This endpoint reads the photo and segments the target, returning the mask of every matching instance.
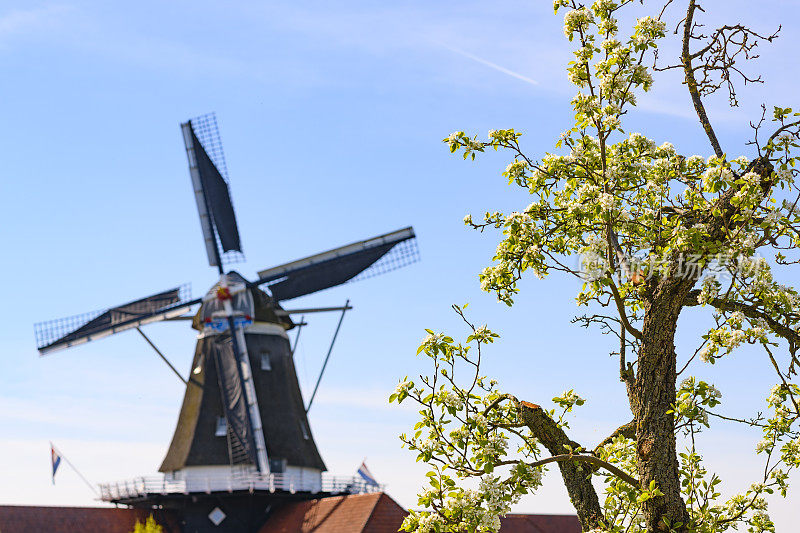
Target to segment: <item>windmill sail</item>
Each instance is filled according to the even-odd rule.
[[[260,271],[258,284],[268,284],[272,296],[277,300],[287,300],[322,290],[354,280],[363,279],[394,270],[415,262],[419,259],[413,228],[410,227],[334,249],[283,265]]]
[[[214,226],[220,239],[223,251],[242,251],[238,230],[229,191],[228,185],[225,181],[193,131],[192,132],[192,139],[199,172],[212,218]]]
[[[242,252],[242,248],[228,184],[198,136],[195,121],[189,121],[181,125],[183,133],[195,196],[210,265],[219,267],[220,259],[217,241],[224,252]],[[203,125],[210,117],[201,117],[194,120]],[[218,136],[214,120],[212,134]],[[205,130],[210,126],[204,126]]]
[[[34,326],[38,349],[41,355],[87,342],[146,324],[171,318],[182,315],[201,300],[189,301],[190,291],[188,284],[105,310],[39,323]]]
[[[256,464],[256,456],[253,433],[248,415],[248,408],[239,371],[230,336],[226,336],[216,339],[211,348],[217,371],[217,376],[227,427],[231,440],[231,448],[237,452],[231,456],[232,463],[237,464],[247,463]]]

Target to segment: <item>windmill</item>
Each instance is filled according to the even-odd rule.
[[[292,314],[340,310],[339,326],[348,306],[298,310],[283,309],[284,301],[403,267],[418,260],[415,234],[411,226],[260,271],[253,281],[226,267],[244,258],[230,194],[225,161],[215,116],[211,113],[180,124],[209,265],[217,268],[219,280],[203,297],[192,299],[188,284],[100,311],[34,325],[39,353],[44,355],[135,328],[184,382],[186,390],[171,444],[159,470],[162,476],[138,478],[130,482],[100,485],[103,501],[143,507],[181,509],[185,531],[241,531],[255,528],[266,516],[264,511],[282,498],[306,498],[329,494],[373,489],[350,478],[322,477],[326,469],[313,438],[292,358],[293,352],[287,331],[303,325],[292,320]],[[171,320],[189,320],[199,335],[189,377],[182,376],[140,329],[146,324]]]

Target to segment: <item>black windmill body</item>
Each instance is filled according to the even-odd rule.
[[[209,264],[217,268],[221,278],[202,298],[191,299],[187,285],[100,312],[35,325],[39,354],[45,354],[134,328],[163,356],[139,328],[146,324],[163,320],[190,319],[199,336],[188,379],[170,366],[187,385],[171,445],[159,469],[163,476],[100,486],[103,501],[143,507],[178,509],[183,515],[183,531],[255,531],[272,507],[288,498],[310,498],[336,493],[374,490],[351,478],[323,477],[326,467],[315,444],[296,373],[288,331],[303,324],[292,321],[293,313],[338,310],[343,314],[350,306],[286,311],[281,302],[351,281],[393,270],[418,260],[414,231],[409,227],[258,272],[256,281],[249,281],[233,270],[226,272],[224,266],[243,257],[215,118],[213,113],[181,124]]]

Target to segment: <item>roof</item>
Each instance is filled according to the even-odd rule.
[[[0,506],[0,532],[5,533],[29,533],[34,532],[63,533],[73,533],[81,531],[87,531],[107,533],[130,533],[134,528],[137,521],[145,522],[151,511],[138,509],[116,508],[20,506]],[[179,531],[177,524],[174,520],[160,513],[154,517],[165,527],[165,531]]]
[[[396,533],[407,513],[401,506],[383,492],[366,494],[331,497],[288,504],[275,511],[258,533]]]
[[[331,497],[315,500],[291,503],[275,511],[258,533],[397,533],[407,513],[404,509],[385,493],[372,493],[370,494]],[[501,519],[501,533],[581,533],[578,517],[570,515],[533,515],[509,514]]]
[[[384,492],[356,495],[340,496],[288,503],[273,511],[258,533],[397,533],[407,513],[401,506]],[[5,533],[28,533],[40,531],[50,533],[73,533],[81,531],[89,531],[99,533],[130,533],[137,521],[144,521],[151,511],[139,509],[117,508],[77,507],[0,506],[0,532]],[[581,529],[577,517],[573,515],[535,515],[509,514],[501,519],[501,533],[580,533]],[[175,516],[167,511],[155,511],[154,518],[164,526],[165,533],[176,533],[180,530]]]

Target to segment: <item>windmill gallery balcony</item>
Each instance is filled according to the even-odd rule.
[[[304,476],[302,472],[294,473],[272,473],[264,475],[254,472],[231,475],[194,476],[188,479],[172,479],[164,475],[145,476],[118,482],[99,484],[100,500],[113,503],[126,503],[155,496],[184,495],[203,493],[263,492],[297,494],[301,493],[334,495],[370,493],[383,491],[383,486],[368,483],[359,476],[334,476],[328,475]]]

